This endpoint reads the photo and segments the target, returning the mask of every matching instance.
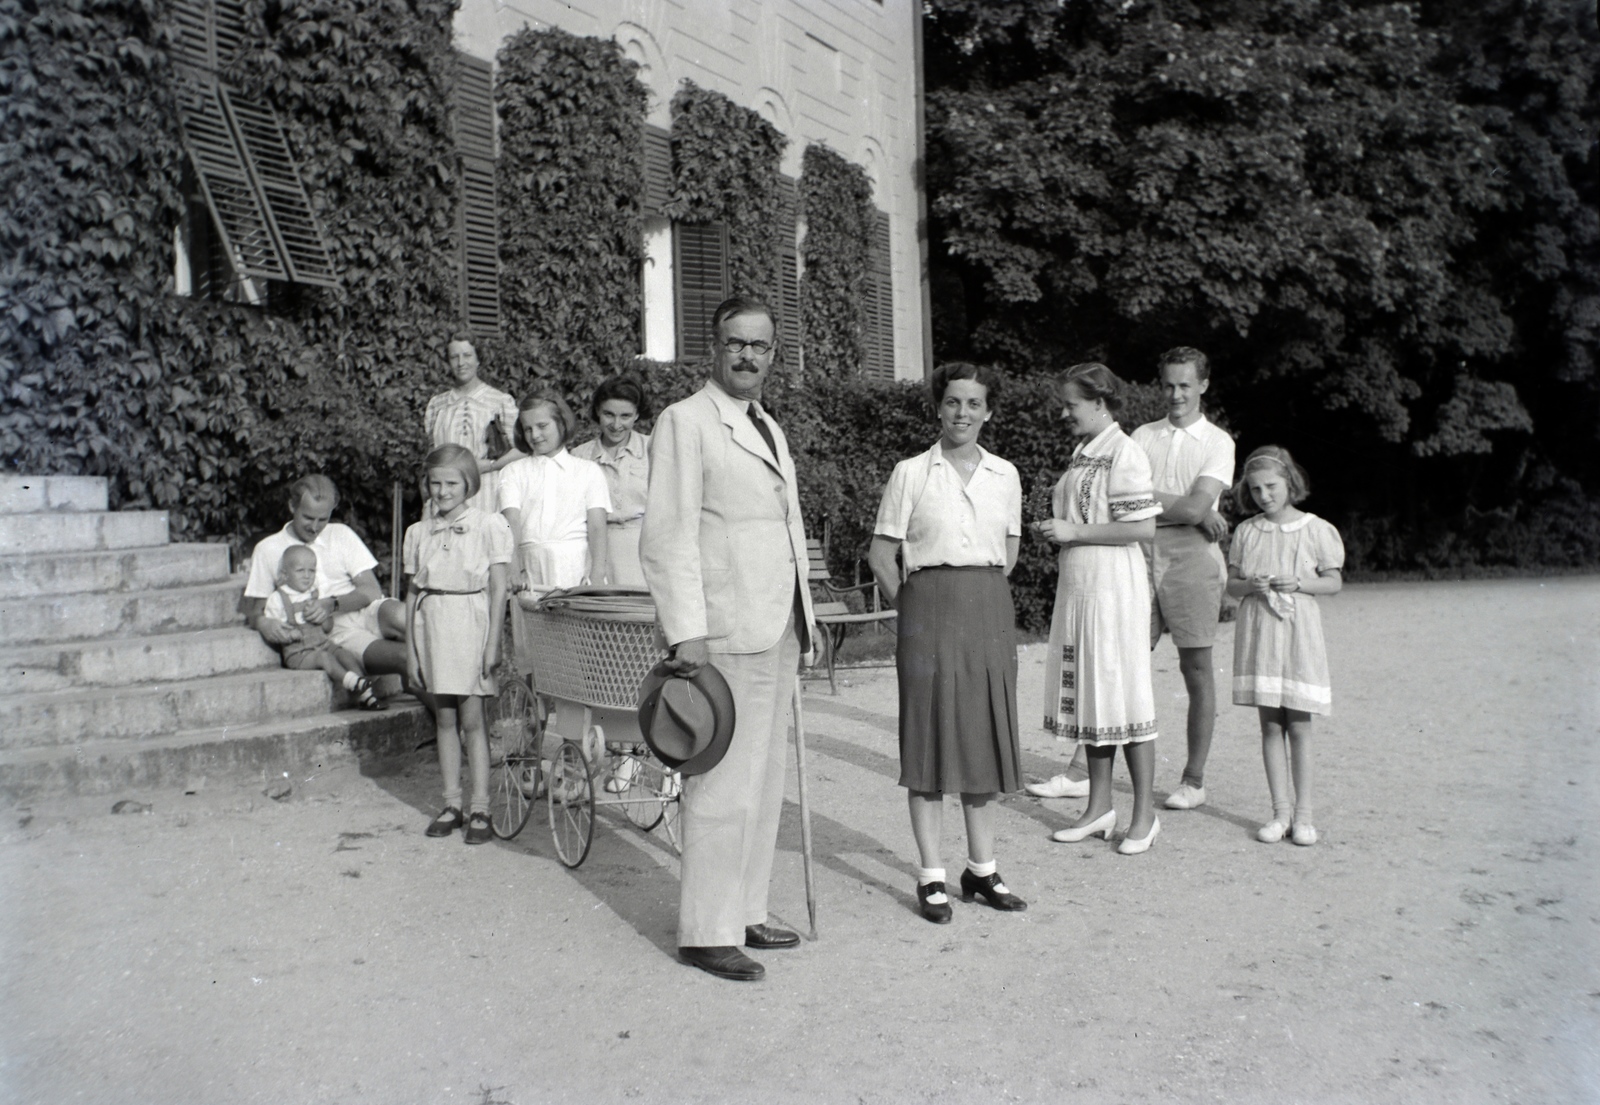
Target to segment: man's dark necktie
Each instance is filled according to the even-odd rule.
[[[756,404],[752,401],[747,409],[750,418],[768,446],[774,460],[779,460],[774,437],[765,420],[761,415]]]

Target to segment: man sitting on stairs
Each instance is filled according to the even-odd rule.
[[[329,520],[340,498],[334,483],[324,475],[307,475],[294,482],[289,491],[290,521],[283,529],[260,540],[254,550],[241,609],[249,623],[268,644],[278,647],[296,640],[294,628],[265,614],[266,601],[276,590],[281,558],[288,548],[305,544],[316,554],[316,603],[306,611],[306,621],[323,627],[331,643],[358,656],[367,675],[406,674],[404,605],[396,600],[385,600],[373,570],[378,562],[351,528]],[[432,710],[431,696],[418,692],[418,697]]]

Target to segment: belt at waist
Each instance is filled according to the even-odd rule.
[[[418,588],[421,599],[433,595],[473,595],[486,593],[486,587],[474,590],[453,590],[434,588],[422,587]]]
[[[638,528],[642,526],[642,517],[622,519],[612,519],[608,518],[607,525],[611,527],[624,528]]]
[[[940,564],[936,565],[926,565],[913,570],[912,574],[923,571],[952,571],[975,572],[998,572],[1003,573],[1003,567],[998,565],[951,565]]]

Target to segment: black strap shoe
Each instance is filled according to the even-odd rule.
[[[789,930],[764,924],[759,924],[745,927],[745,947],[758,949],[791,948],[800,945],[800,938],[798,934]]]
[[[764,978],[765,968],[734,946],[714,946],[710,947],[682,947],[678,949],[680,958],[685,962],[717,977],[735,981],[756,981]]]
[[[945,894],[948,900],[946,884],[940,880],[924,884],[918,884],[917,891],[921,915],[930,922],[941,924],[949,923],[953,916],[953,910],[948,901],[940,903],[930,903],[927,898],[935,894]]]
[[[961,888],[964,899],[970,900],[980,895],[995,909],[1003,911],[1025,911],[1028,903],[1007,891],[996,889],[1004,883],[997,871],[983,878],[974,875],[970,869],[964,869],[961,878]]]
[[[429,824],[425,831],[426,836],[435,838],[448,836],[463,824],[462,811],[456,806],[448,806]]]

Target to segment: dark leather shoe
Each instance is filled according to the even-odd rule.
[[[976,877],[969,869],[965,869],[961,877],[961,886],[963,897],[968,900],[980,895],[995,909],[1005,911],[1025,911],[1028,903],[1009,892],[996,889],[1003,881],[997,871],[983,878]]]
[[[734,946],[714,946],[710,947],[679,947],[679,956],[685,962],[717,977],[735,981],[757,981],[764,977],[765,968]]]
[[[425,836],[435,838],[446,837],[463,825],[463,818],[460,808],[453,806],[448,806],[428,825],[425,831]]]
[[[797,947],[800,943],[800,936],[792,931],[764,924],[746,926],[745,935],[745,947],[763,949]]]
[[[947,894],[946,884],[940,881],[917,885],[917,893],[921,915],[930,922],[941,924],[949,923],[953,916],[953,910],[948,901],[941,903],[931,903],[926,899],[933,894]]]

